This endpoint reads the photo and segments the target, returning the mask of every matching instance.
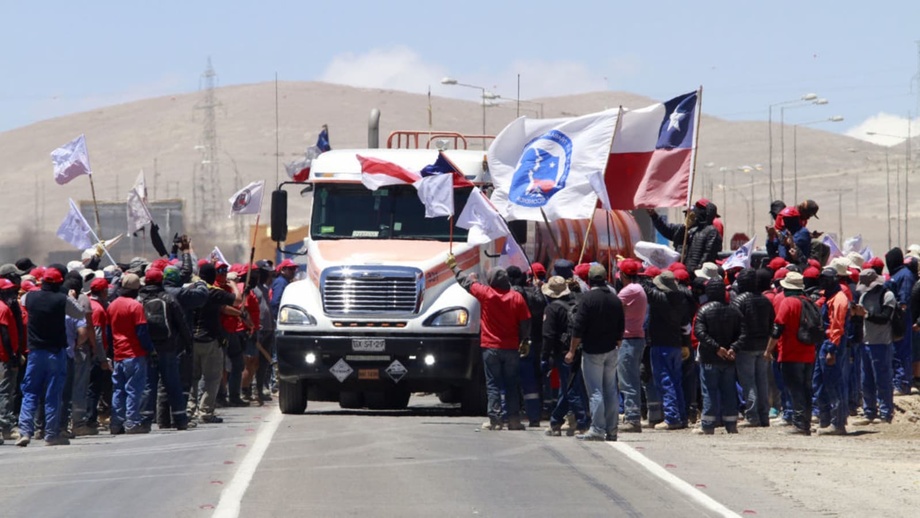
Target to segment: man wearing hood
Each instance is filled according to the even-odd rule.
[[[182,309],[185,322],[191,332],[196,310],[204,306],[208,301],[209,295],[207,283],[200,279],[192,279],[192,263],[189,252],[183,252],[182,269],[172,265],[166,267],[163,272],[163,289],[178,302]],[[180,381],[182,387],[184,403],[187,407],[192,383],[193,361],[192,349],[190,345],[189,350],[179,349],[178,354]],[[157,423],[162,428],[168,428],[172,426],[171,417],[171,411],[164,385],[162,390],[158,390]],[[188,420],[189,427],[198,424],[192,420]]]
[[[777,254],[788,262],[807,266],[807,262],[811,255],[812,236],[803,223],[798,209],[794,207],[786,207],[780,213],[784,228],[779,234],[779,240],[772,242],[772,246],[777,246]],[[768,254],[771,248],[771,242],[768,241]]]
[[[509,430],[524,430],[520,419],[520,360],[519,349],[522,341],[528,338],[531,315],[524,298],[519,292],[513,290],[506,269],[496,268],[489,273],[488,285],[478,282],[473,274],[461,276],[455,258],[451,253],[446,262],[457,278],[460,285],[480,302],[480,342],[487,386],[489,422],[484,425],[486,429],[499,430],[503,428],[502,417],[501,390],[505,391]]]
[[[688,242],[684,263],[688,271],[692,272],[700,268],[703,263],[716,261],[723,245],[722,237],[717,228],[713,225],[713,221],[718,217],[718,210],[714,203],[706,199],[700,199],[694,204],[695,224],[689,229]]]
[[[547,302],[539,289],[531,285],[526,285],[526,278],[523,271],[519,267],[511,265],[506,269],[513,289],[523,296],[527,304],[530,315],[529,346],[526,351],[522,351],[520,362],[520,377],[524,401],[524,408],[531,428],[539,428],[542,414],[542,400],[540,390],[539,360],[542,349],[542,330],[543,324],[542,317]]]
[[[846,363],[847,359],[847,344],[846,329],[849,317],[849,298],[840,285],[837,271],[832,268],[825,268],[819,278],[819,285],[823,291],[822,316],[824,322],[826,338],[817,352],[816,362],[813,380],[819,420],[819,435],[846,435],[846,424],[849,413]]]
[[[863,417],[854,421],[854,425],[863,425],[884,421],[890,423],[893,416],[892,352],[892,335],[891,320],[897,301],[895,295],[885,287],[875,271],[871,269],[865,269],[860,272],[859,283],[856,289],[859,296],[859,304],[856,308],[856,313],[864,317],[864,343],[861,349],[861,374],[863,405]]]
[[[548,371],[551,365],[558,369],[560,381],[559,396],[550,417],[550,426],[545,434],[549,436],[561,436],[563,422],[570,411],[576,421],[576,425],[568,430],[570,434],[587,432],[590,426],[590,421],[586,412],[587,396],[580,366],[580,361],[576,359],[571,365],[564,362],[564,356],[570,346],[572,324],[570,316],[575,310],[577,301],[564,278],[560,276],[552,276],[540,289],[550,302],[545,307],[542,323],[544,371]]]
[[[737,433],[737,403],[735,359],[741,336],[741,312],[736,308],[726,303],[725,287],[720,279],[710,279],[705,286],[708,302],[701,307],[695,320],[694,333],[699,341],[700,372],[703,400],[703,410],[701,418],[701,432],[710,435],[714,433],[715,427],[720,420],[728,434]]]
[[[895,247],[885,254],[885,261],[889,275],[889,280],[885,283],[885,287],[894,293],[900,307],[906,315],[911,315],[910,296],[911,290],[917,279],[913,274],[904,264],[904,256],[900,248]],[[902,338],[894,341],[893,372],[894,395],[903,395],[910,394],[912,378],[912,328],[909,316],[905,321],[906,328],[901,332]]]
[[[773,305],[758,289],[756,271],[749,268],[741,271],[736,278],[739,293],[731,304],[741,312],[741,335],[734,350],[738,379],[742,387],[745,402],[744,413],[745,421],[748,426],[769,426],[769,378],[771,374],[770,362],[763,355],[770,337],[770,327],[775,318],[775,311]]]

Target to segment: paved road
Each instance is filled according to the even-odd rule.
[[[224,425],[205,425],[189,432],[158,432],[145,436],[79,438],[70,447],[31,446],[23,450],[9,445],[0,446],[0,469],[6,476],[0,488],[1,516],[137,516],[206,517],[220,510],[246,517],[307,516],[718,516],[720,503],[707,500],[704,491],[738,514],[752,506],[759,516],[801,514],[799,509],[786,508],[781,499],[757,488],[757,481],[746,479],[741,466],[712,467],[660,432],[624,437],[630,443],[582,443],[569,438],[547,438],[540,431],[500,432],[479,431],[482,419],[462,417],[433,398],[414,398],[409,412],[352,412],[340,410],[336,404],[311,402],[308,416],[279,416],[276,406],[226,410]],[[676,473],[692,483],[673,486],[674,474],[654,474],[654,469]],[[637,456],[653,467],[651,471],[627,455]],[[648,453],[651,463],[628,444]],[[680,465],[668,464],[670,458],[680,459]]]

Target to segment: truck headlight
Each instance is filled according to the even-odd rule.
[[[316,325],[316,321],[304,310],[295,306],[282,306],[279,312],[279,324],[288,325]]]
[[[446,327],[463,327],[467,325],[469,321],[469,312],[464,308],[450,308],[441,311],[428,318],[424,324],[425,326]]]

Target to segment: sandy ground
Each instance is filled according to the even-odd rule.
[[[742,428],[738,435],[729,435],[718,429],[714,436],[697,435],[688,430],[664,432],[647,430],[640,434],[623,434],[622,440],[632,443],[646,455],[717,499],[744,515],[773,516],[788,516],[788,510],[780,511],[765,502],[744,502],[745,485],[753,483],[773,495],[786,499],[806,516],[916,516],[920,493],[920,394],[895,398],[897,413],[892,423],[863,426],[848,426],[848,436],[787,435],[788,427]],[[727,481],[723,478],[727,468],[734,481]]]

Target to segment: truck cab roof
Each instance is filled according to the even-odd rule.
[[[311,168],[310,181],[315,182],[340,181],[348,181],[361,182],[361,165],[355,156],[359,155],[392,162],[410,171],[417,172],[426,166],[434,163],[438,156],[438,150],[434,149],[338,149],[323,153],[314,159]],[[459,170],[465,178],[476,184],[489,182],[486,166],[486,156],[483,151],[465,150],[445,150],[444,154]]]

